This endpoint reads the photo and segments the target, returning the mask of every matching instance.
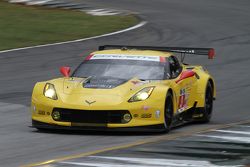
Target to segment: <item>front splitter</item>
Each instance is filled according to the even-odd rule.
[[[137,132],[135,131],[142,132],[163,132],[164,130],[164,124],[151,125],[145,126],[140,126],[126,127],[112,128],[102,125],[104,126],[63,126],[52,124],[50,124],[34,120],[32,120],[32,127],[42,130],[50,129],[51,130],[73,130],[98,131],[120,131],[125,132],[123,131],[132,132]]]

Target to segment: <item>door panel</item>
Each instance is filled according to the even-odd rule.
[[[177,98],[177,112],[175,113],[179,114],[188,109],[193,107],[195,102],[195,94],[197,86],[197,81],[196,83],[197,78],[194,76],[183,79],[175,84],[175,90],[177,90],[176,94]],[[178,79],[177,77],[176,82]]]

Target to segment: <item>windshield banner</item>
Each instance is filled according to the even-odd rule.
[[[161,62],[161,58],[158,56],[154,56],[146,55],[148,56],[138,55],[126,55],[118,54],[120,55],[114,54],[97,54],[93,55],[90,59],[90,60],[105,59],[126,60],[135,60],[150,61]]]

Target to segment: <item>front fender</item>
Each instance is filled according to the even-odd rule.
[[[176,91],[173,86],[172,88],[171,85],[166,85],[168,86],[163,85],[165,86],[159,87],[157,89],[158,93],[156,93],[161,95],[157,97],[160,98],[162,103],[160,104],[164,106],[161,107],[164,108],[165,111],[165,109],[166,103],[165,105],[166,98],[168,93],[171,93],[173,97],[173,101],[174,109],[173,114],[175,114],[177,110],[177,98]]]

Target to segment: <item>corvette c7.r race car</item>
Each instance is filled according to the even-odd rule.
[[[210,60],[214,57],[214,49],[208,48],[157,47],[135,46],[105,45],[99,47],[99,51],[94,52],[85,58],[71,75],[69,67],[61,67],[60,70],[64,77],[42,82],[36,83],[33,90],[31,107],[32,121],[33,127],[42,130],[49,128],[56,129],[110,130],[152,130],[169,131],[171,127],[192,121],[209,122],[212,112],[213,104],[216,94],[214,79],[202,66],[192,65],[188,65],[182,62],[185,54],[192,54],[207,55]],[[176,57],[174,53],[180,54],[181,60]]]

